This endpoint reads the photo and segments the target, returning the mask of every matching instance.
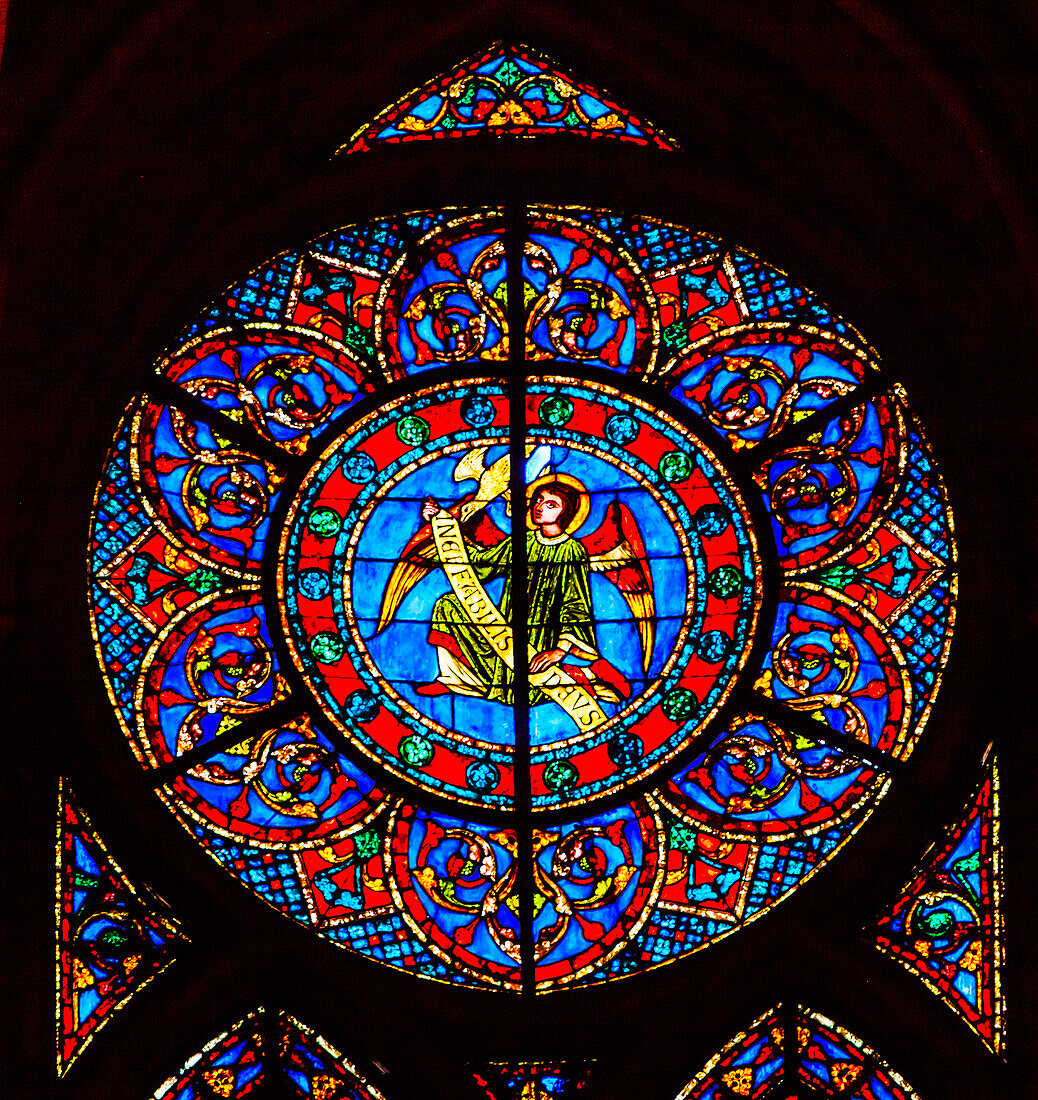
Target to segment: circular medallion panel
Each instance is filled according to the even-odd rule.
[[[419,397],[401,398],[359,419],[319,455],[288,510],[276,578],[292,658],[326,718],[377,764],[422,789],[476,805],[513,806],[516,748],[528,745],[533,808],[556,808],[607,795],[649,775],[693,740],[722,704],[748,651],[761,600],[760,566],[746,506],[715,456],[689,429],[612,386],[549,377],[530,383],[522,449],[523,512],[513,517],[512,447],[506,394],[499,386],[473,382],[435,386]]]

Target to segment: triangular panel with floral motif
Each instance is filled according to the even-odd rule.
[[[481,134],[506,134],[525,137],[556,133],[570,133],[592,138],[609,137],[664,149],[676,149],[675,143],[646,121],[638,119],[608,95],[580,81],[558,67],[554,61],[524,45],[497,43],[396,101],[363,127],[338,151],[342,153],[364,151],[377,144]]]
[[[108,853],[107,849],[63,782],[59,796],[57,859],[57,927],[58,1071],[61,1075],[97,1032],[126,1001],[173,960],[177,946],[187,940],[161,900],[148,887],[133,885]]]
[[[1002,934],[1000,905],[1001,883],[997,762],[993,755],[986,761],[984,778],[953,825],[923,857],[913,877],[895,902],[869,930],[878,948],[913,973],[969,1024],[991,1050],[1000,1054],[1003,1047],[1003,1001],[1001,989]]]

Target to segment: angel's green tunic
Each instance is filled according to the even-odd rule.
[[[536,530],[527,533],[527,554],[528,640],[534,655],[557,647],[586,660],[597,659],[590,595],[590,558],[582,543],[566,534],[550,540]],[[438,597],[431,616],[429,642],[441,649],[441,678],[454,691],[511,704],[513,700],[513,673],[486,640],[454,593]],[[499,607],[506,622],[512,624],[511,538],[507,538],[490,549],[465,541],[469,559],[481,583],[503,577],[504,585]],[[546,694],[531,687],[530,705],[548,701]],[[454,675],[443,675],[447,664],[456,670]]]

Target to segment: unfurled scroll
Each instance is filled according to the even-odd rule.
[[[430,521],[438,556],[450,586],[472,622],[508,668],[514,670],[513,633],[500,611],[485,591],[470,562],[457,519],[442,509]],[[608,717],[590,691],[575,681],[559,664],[539,673],[530,672],[530,684],[546,694],[572,718],[582,732],[594,730],[606,722]],[[527,659],[537,656],[531,648]]]

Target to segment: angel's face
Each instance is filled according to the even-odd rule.
[[[548,491],[540,491],[534,500],[532,510],[532,518],[535,525],[542,527],[556,525],[566,506],[561,498]]]

